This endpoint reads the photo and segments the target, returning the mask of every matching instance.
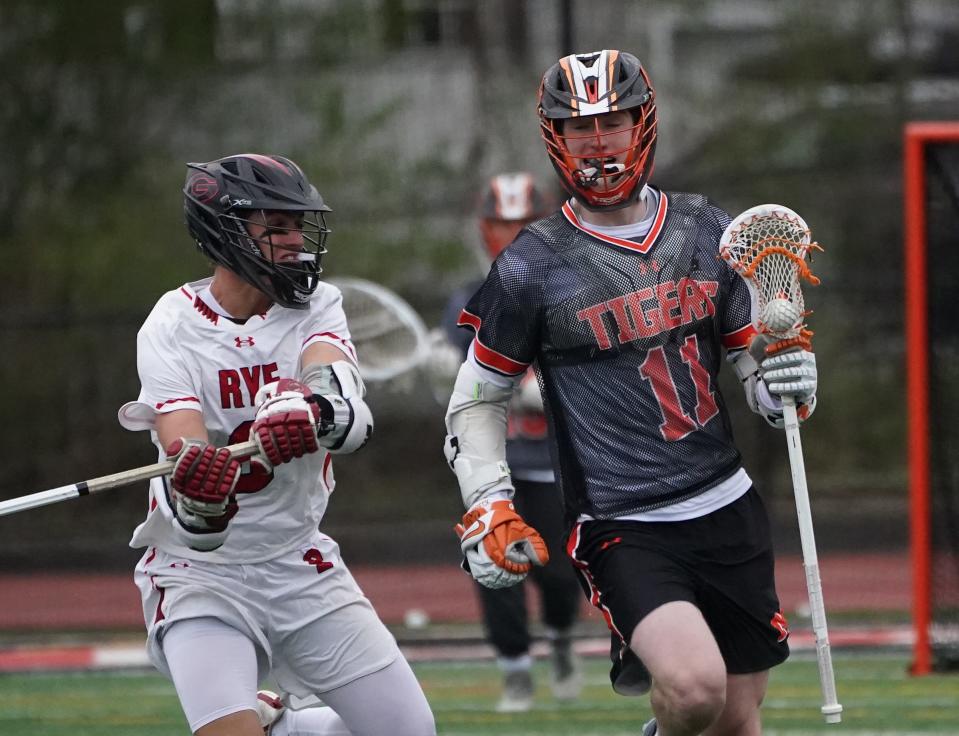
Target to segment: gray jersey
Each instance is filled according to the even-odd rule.
[[[655,199],[658,207],[650,232],[641,242],[612,237],[590,230],[567,203],[561,211],[528,227],[496,260],[487,279],[464,309],[460,321],[478,330],[474,351],[481,365],[506,375],[518,375],[535,363],[544,388],[553,443],[554,466],[558,467],[569,513],[603,519],[655,509],[697,496],[733,474],[742,466],[717,380],[723,349],[743,348],[753,334],[750,299],[745,282],[717,257],[719,238],[731,218],[701,195],[663,192]]]

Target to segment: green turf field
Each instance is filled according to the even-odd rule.
[[[907,658],[902,655],[855,655],[836,653],[835,666],[840,698],[846,709],[842,726],[824,726],[819,715],[819,691],[815,661],[807,657],[795,657],[774,671],[764,710],[765,735],[771,736],[804,736],[808,734],[835,734],[839,736],[926,734],[959,735],[959,675],[911,678],[906,675]],[[170,683],[153,673],[0,676],[0,735],[21,736],[185,736],[188,732]],[[539,706],[525,715],[497,715],[489,710],[497,695],[498,677],[491,663],[425,663],[414,666],[435,712],[439,733],[449,736],[463,735],[530,736],[534,735],[607,736],[635,735],[649,714],[647,698],[623,698],[612,693],[608,685],[605,662],[599,658],[586,660],[586,686],[582,698],[574,704],[558,705],[549,698],[545,666],[537,664]]]

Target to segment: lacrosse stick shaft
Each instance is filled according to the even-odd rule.
[[[169,474],[173,470],[174,462],[169,460],[109,475],[0,502],[0,517],[17,512],[48,505],[71,499],[94,494],[108,490],[133,484],[140,481]],[[226,447],[233,457],[238,460],[245,459],[259,452],[256,441],[251,440]]]
[[[784,422],[801,542],[804,568],[812,622],[816,645],[816,651],[823,701],[821,712],[827,723],[837,723],[841,721],[842,705],[838,703],[826,619],[814,532],[801,443],[796,405],[792,397],[783,397]]]

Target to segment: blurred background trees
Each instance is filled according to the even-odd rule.
[[[0,131],[4,153],[0,161],[0,250],[5,265],[0,330],[4,344],[0,498],[8,498],[154,461],[148,439],[119,429],[114,412],[139,390],[134,361],[136,330],[162,292],[209,273],[182,225],[180,190],[186,163],[244,151],[279,153],[299,161],[334,209],[327,275],[368,277],[401,293],[434,325],[449,291],[479,272],[473,195],[498,170],[530,169],[549,186],[555,181],[538,136],[534,102],[541,73],[563,53],[606,48],[633,50],[649,68],[661,107],[655,183],[663,188],[702,191],[733,214],[760,201],[780,201],[803,214],[826,251],[814,264],[824,284],[807,296],[823,380],[817,416],[804,436],[814,511],[822,511],[821,547],[849,548],[872,543],[906,544],[902,312],[901,136],[905,120],[959,117],[959,8],[947,0],[844,0],[792,3],[785,0],[678,0],[650,3],[621,0],[355,0],[101,0],[84,4],[42,0],[6,0],[0,7]],[[336,460],[340,486],[326,525],[354,561],[396,561],[396,524],[405,525],[404,561],[455,559],[458,550],[449,527],[461,511],[455,484],[442,459],[443,409],[414,376],[398,387],[372,387],[370,400],[378,419],[377,437],[362,454]],[[4,519],[0,538],[0,568],[59,566],[127,567],[137,555],[124,544],[145,509],[145,489],[131,489]],[[744,411],[734,381],[725,388],[749,467],[781,522],[780,545],[796,546],[788,472],[781,436]]]

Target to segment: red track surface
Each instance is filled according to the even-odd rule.
[[[128,574],[56,574],[0,575],[0,632],[141,628],[142,616],[138,592],[132,583],[132,572]],[[351,569],[383,620],[389,624],[401,624],[405,612],[414,608],[424,610],[433,622],[474,622],[479,619],[476,598],[468,576],[454,565],[398,567],[357,567]],[[861,610],[878,611],[910,609],[910,566],[906,555],[863,554],[859,555],[832,555],[819,559],[826,606],[828,612]],[[787,612],[795,610],[806,601],[805,582],[801,559],[797,557],[782,557],[777,563],[777,585],[783,607]],[[584,615],[597,615],[583,599]]]

